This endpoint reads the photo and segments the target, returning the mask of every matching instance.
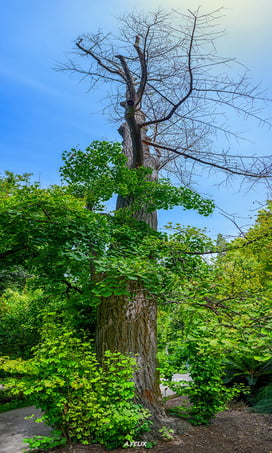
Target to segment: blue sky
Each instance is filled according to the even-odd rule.
[[[54,68],[59,62],[63,62],[72,50],[74,41],[78,35],[99,28],[109,31],[114,27],[114,17],[126,10],[134,9],[178,8],[182,11],[201,5],[204,11],[208,12],[222,6],[226,7],[221,24],[228,34],[218,44],[220,54],[236,57],[250,69],[254,82],[263,81],[263,86],[269,88],[271,84],[272,65],[271,58],[272,29],[270,23],[272,15],[272,2],[268,0],[221,0],[146,1],[102,0],[48,0],[44,2],[37,0],[0,0],[0,49],[1,55],[0,82],[0,173],[9,170],[17,173],[32,172],[43,186],[58,182],[58,169],[61,164],[61,152],[77,145],[85,148],[93,139],[119,140],[116,128],[103,114],[102,107],[105,95],[102,91],[87,93],[88,86],[74,76],[55,71]],[[214,175],[210,178],[200,177],[196,189],[215,199],[216,204],[229,213],[238,214],[243,218],[237,220],[240,225],[248,225],[253,221],[258,207],[267,197],[266,189],[260,185],[249,192],[245,189],[241,192],[238,179],[232,186],[219,185],[219,176]],[[170,221],[202,227],[206,226],[212,236],[220,232],[229,235],[238,233],[235,225],[217,212],[207,219],[190,212],[177,209],[160,215],[160,224]],[[231,143],[232,151],[270,155],[272,132],[248,120],[243,126],[244,134],[251,142]],[[265,113],[267,117],[272,116],[271,104]],[[216,147],[221,149],[224,144],[218,143]]]

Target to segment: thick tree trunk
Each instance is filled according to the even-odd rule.
[[[156,354],[157,334],[157,310],[156,301],[148,295],[140,282],[134,281],[129,281],[128,286],[130,297],[124,296],[114,296],[103,299],[99,307],[98,314],[97,345],[97,352],[101,358],[106,350],[117,351],[129,356],[136,358],[137,365],[137,369],[134,376],[137,393],[137,400],[153,413],[164,415],[161,406],[161,395],[159,385],[159,378],[157,370]]]

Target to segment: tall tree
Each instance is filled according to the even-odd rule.
[[[79,73],[89,81],[92,90],[98,82],[109,83],[115,92],[110,98],[110,108],[119,123],[119,131],[123,140],[123,151],[127,158],[128,168],[138,170],[148,166],[152,171],[148,177],[154,181],[158,179],[159,172],[163,169],[179,171],[182,181],[199,165],[258,180],[269,176],[270,168],[266,160],[231,154],[214,149],[212,138],[222,134],[236,139],[238,134],[230,128],[224,119],[226,113],[248,116],[267,124],[266,120],[259,115],[258,109],[267,99],[257,86],[250,86],[246,74],[234,80],[224,72],[230,65],[235,63],[234,59],[218,57],[214,42],[222,33],[215,28],[221,10],[205,14],[198,11],[181,14],[177,12],[169,13],[161,11],[146,14],[138,13],[125,13],[120,19],[121,27],[116,35],[99,32],[80,36],[76,41],[76,57],[61,68]],[[128,282],[130,297],[124,296],[104,298],[98,308],[97,336],[99,353],[106,349],[116,349],[121,352],[137,355],[139,368],[136,376],[139,398],[154,411],[158,410],[160,395],[156,370],[156,320],[157,312],[156,301],[145,289],[143,282],[139,280]],[[142,206],[133,213],[137,220],[146,222],[153,229],[157,229],[157,214]],[[116,210],[131,206],[134,202],[134,194],[118,195]]]

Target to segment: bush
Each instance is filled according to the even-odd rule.
[[[122,445],[127,441],[132,441],[139,432],[148,429],[148,412],[140,406],[133,402],[135,388],[132,378],[135,365],[135,361],[118,353],[105,352],[103,366],[99,365],[90,344],[75,337],[72,332],[65,331],[58,326],[43,333],[43,341],[35,351],[34,358],[26,362],[18,362],[25,370],[25,376],[18,381],[10,380],[9,385],[15,393],[23,392],[25,396],[30,397],[34,404],[43,411],[43,415],[41,420],[54,429],[52,437],[44,439],[40,436],[28,441],[31,447],[51,448],[53,444],[58,446],[64,442],[69,444],[76,442],[84,444],[99,443],[108,448],[115,448]],[[11,367],[11,363],[4,361],[3,368]]]
[[[247,388],[247,392],[243,391],[239,397],[247,404],[253,407],[254,411],[262,413],[271,413],[272,401],[272,359],[264,359],[262,360],[253,356],[238,355],[232,358],[231,358],[225,362],[224,381],[227,386],[232,386],[238,383],[244,384],[245,388]]]
[[[188,359],[190,363],[190,373],[192,380],[189,386],[184,385],[184,383],[177,383],[171,386],[179,395],[188,395],[190,403],[179,407],[173,410],[177,415],[184,416],[194,425],[209,424],[211,420],[219,411],[224,411],[227,407],[227,403],[233,398],[235,394],[240,393],[241,388],[227,389],[223,382],[222,375],[222,358],[219,352],[215,350],[207,343],[204,340],[200,343],[192,340],[188,345]]]

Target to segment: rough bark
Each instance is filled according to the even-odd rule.
[[[161,394],[159,386],[159,378],[157,370],[156,354],[157,334],[157,310],[156,301],[148,295],[140,282],[132,281],[127,284],[131,296],[114,296],[103,299],[99,307],[97,325],[97,352],[101,358],[106,350],[117,351],[129,356],[136,358],[137,368],[134,378],[137,391],[136,399],[153,413],[163,415],[163,411],[161,408]]]

